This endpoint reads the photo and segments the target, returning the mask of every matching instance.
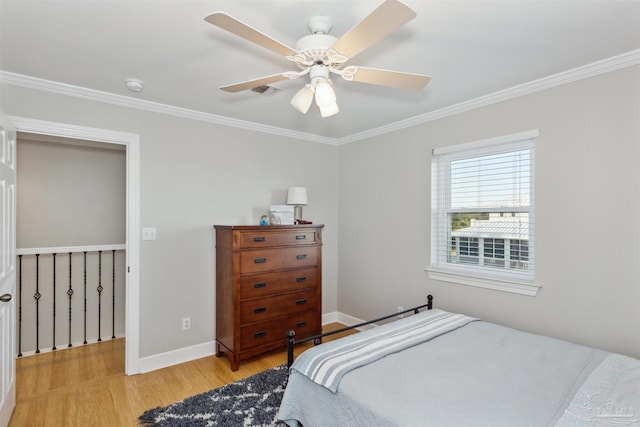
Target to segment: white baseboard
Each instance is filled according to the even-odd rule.
[[[215,341],[208,342],[146,357],[140,359],[140,373],[145,373],[205,357],[211,356],[215,354]],[[331,312],[322,315],[322,324],[339,323],[349,326],[364,322],[363,320],[338,312]],[[374,326],[368,326],[361,329],[368,329]]]
[[[336,318],[335,322],[343,324],[346,326],[352,326],[361,323],[365,322],[364,320],[342,313],[336,311]],[[365,330],[370,329],[378,325],[374,324],[370,324],[356,329]]]
[[[145,373],[194,360],[205,357],[210,356],[215,354],[215,341],[211,341],[200,344],[146,357],[140,358],[140,373]]]
[[[326,313],[322,314],[322,320],[321,318],[322,324],[323,326],[332,323],[340,322],[338,320],[341,315],[341,313],[337,312],[329,312],[331,313]]]

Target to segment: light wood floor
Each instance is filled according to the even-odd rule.
[[[16,388],[16,406],[8,427],[115,426],[137,426],[137,419],[145,410],[166,405],[252,375],[275,366],[286,363],[286,350],[275,351],[241,363],[239,371],[231,372],[227,357],[219,358],[212,356],[144,374],[129,376],[124,375],[125,347],[124,339],[117,339],[90,345],[17,359]],[[332,324],[324,327],[325,332],[338,329],[344,325]]]

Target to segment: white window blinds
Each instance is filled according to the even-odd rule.
[[[432,160],[432,214],[431,271],[449,273],[468,284],[475,278],[495,288],[509,287],[509,283],[519,285],[533,285],[534,273],[534,144],[537,130],[519,134],[434,150]]]

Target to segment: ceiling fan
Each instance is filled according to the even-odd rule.
[[[416,12],[398,0],[386,0],[339,39],[328,34],[332,26],[331,20],[325,16],[315,16],[309,19],[308,27],[312,34],[300,38],[293,49],[223,12],[216,12],[206,16],[205,21],[283,56],[297,66],[301,71],[288,71],[221,87],[225,91],[234,93],[255,88],[290,79],[294,79],[309,74],[310,81],[291,99],[291,104],[302,113],[307,113],[314,98],[322,117],[332,116],[339,111],[330,78],[330,74],[336,74],[346,80],[418,91],[424,88],[432,78],[427,75],[416,74],[350,65],[344,66],[347,61],[416,17]]]

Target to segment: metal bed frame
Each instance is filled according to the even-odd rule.
[[[294,358],[294,349],[295,345],[302,344],[313,340],[315,346],[321,344],[322,338],[364,326],[394,317],[412,312],[415,314],[419,313],[420,309],[426,308],[427,310],[431,310],[433,305],[433,295],[427,295],[427,303],[422,305],[374,319],[343,328],[333,331],[313,336],[299,340],[295,340],[295,331],[289,329],[287,341],[287,367],[289,367],[293,364]]]

